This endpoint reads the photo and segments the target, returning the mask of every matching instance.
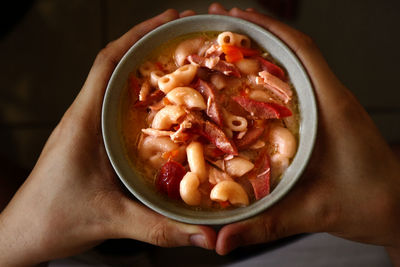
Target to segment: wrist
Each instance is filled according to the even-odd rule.
[[[9,218],[7,212],[7,207],[0,215],[0,266],[31,266],[36,265],[40,263],[39,261],[35,261],[34,253],[32,253],[32,247],[29,242],[24,235],[25,230],[18,230],[18,224],[13,223]]]

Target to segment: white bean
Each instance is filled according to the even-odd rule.
[[[270,157],[271,171],[271,179],[274,180],[278,178],[288,167],[290,162],[289,163],[289,158],[286,157],[281,154],[277,153]]]
[[[254,59],[244,58],[234,63],[242,73],[247,74],[245,75],[257,73],[259,70],[259,65],[258,61]]]
[[[232,205],[241,206],[247,206],[249,203],[249,199],[247,194],[241,185],[233,181],[222,181],[213,187],[210,194],[210,198],[214,201],[223,202],[225,201],[229,201]]]
[[[241,157],[233,157],[235,158],[225,161],[225,169],[228,174],[234,177],[240,177],[242,176],[254,168],[254,164],[248,160]]]
[[[296,140],[294,136],[288,129],[281,126],[275,125],[277,126],[273,126],[270,130],[269,136],[269,140],[272,145],[276,147],[277,153],[278,153],[288,158],[292,158],[294,155],[296,151]]]
[[[280,176],[288,167],[290,162],[290,158],[292,158],[296,152],[296,140],[294,136],[288,129],[278,125],[273,125],[270,130],[269,139],[270,144],[275,152],[270,158],[271,162],[271,170],[272,178],[274,179]]]

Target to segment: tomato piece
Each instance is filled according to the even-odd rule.
[[[156,186],[159,191],[166,194],[173,199],[180,199],[180,195],[179,191],[180,183],[186,172],[185,168],[179,163],[175,161],[170,160],[164,164],[161,168],[156,180]]]
[[[253,116],[262,119],[279,119],[291,116],[292,112],[287,107],[274,103],[270,103],[258,101],[242,96],[237,96],[233,97],[233,101],[234,100]]]
[[[271,74],[277,77],[283,81],[287,81],[286,80],[285,72],[283,70],[283,69],[267,60],[260,56],[257,57],[257,58],[261,63],[262,68]]]

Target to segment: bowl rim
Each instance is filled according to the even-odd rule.
[[[301,62],[293,51],[282,41],[276,36],[268,30],[248,21],[234,17],[219,15],[196,15],[182,18],[169,22],[158,27],[145,35],[139,40],[126,52],[117,65],[112,74],[109,81],[104,95],[101,118],[103,140],[107,155],[114,170],[121,181],[134,197],[138,199],[149,208],[169,218],[186,223],[194,224],[213,225],[221,225],[243,220],[254,216],[272,206],[289,192],[300,177],[309,162],[315,143],[317,132],[318,117],[316,100],[313,86],[306,70]],[[123,175],[123,171],[119,165],[117,160],[118,156],[114,154],[113,148],[111,144],[111,135],[107,126],[110,122],[109,113],[111,108],[109,104],[112,94],[113,87],[117,80],[118,74],[131,54],[133,54],[137,48],[151,38],[165,31],[170,30],[177,26],[186,22],[201,21],[205,20],[216,20],[234,24],[244,28],[250,28],[268,36],[273,41],[289,56],[296,66],[300,70],[308,91],[311,96],[307,101],[309,106],[310,114],[307,115],[311,124],[308,130],[306,150],[302,156],[301,164],[296,170],[296,177],[291,179],[287,179],[283,188],[271,198],[268,198],[276,189],[271,192],[271,194],[243,208],[235,208],[237,212],[233,213],[229,211],[220,211],[228,216],[212,218],[206,217],[196,218],[186,215],[179,214],[154,204],[145,197],[131,185]],[[299,152],[299,148],[301,140],[299,140],[298,148],[295,158]],[[302,129],[299,129],[299,139],[301,136]],[[283,182],[283,178],[279,183],[278,186]],[[165,41],[176,38],[176,36]],[[241,212],[245,208],[246,212]],[[274,54],[275,59],[279,60]],[[300,123],[299,128],[303,125]],[[210,211],[214,213],[218,211]]]

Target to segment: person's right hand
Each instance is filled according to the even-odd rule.
[[[400,164],[364,109],[350,92],[335,76],[313,41],[306,35],[276,20],[249,9],[245,11],[235,8],[228,11],[218,4],[212,4],[209,9],[209,13],[238,17],[262,26],[276,35],[291,48],[301,61],[309,74],[314,87],[318,105],[319,122],[317,142],[309,165],[303,176],[285,198],[259,216],[223,227],[218,234],[216,250],[220,254],[226,254],[238,246],[266,242],[295,234],[307,232],[328,232],[347,239],[395,248],[400,248]]]

